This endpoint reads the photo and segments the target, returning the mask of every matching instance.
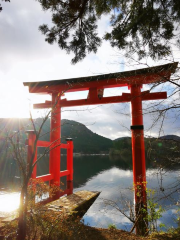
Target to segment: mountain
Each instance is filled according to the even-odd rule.
[[[180,137],[176,135],[167,135],[159,137],[159,139],[169,140],[173,140],[180,141]]]
[[[115,157],[116,156],[122,156],[120,157],[124,156],[130,158],[132,157],[132,152],[131,148],[132,150],[131,143],[131,137],[121,137],[119,138],[118,138],[114,140],[113,141],[113,146],[110,151],[110,155]]]
[[[112,141],[114,142],[122,140],[129,138],[132,138],[130,137],[120,137]]]
[[[61,120],[61,141],[66,143],[65,139],[69,137],[73,139],[74,145],[74,153],[83,153],[87,154],[100,153],[110,153],[110,157],[108,161],[115,161],[119,162],[124,163],[124,165],[132,168],[132,154],[131,137],[124,137],[116,139],[113,141],[107,138],[101,136],[95,133],[90,130],[84,125],[75,121],[65,120]],[[19,146],[23,148],[25,141],[27,137],[26,130],[32,130],[33,128],[31,121],[28,119],[0,119],[0,169],[2,170],[0,176],[0,184],[7,180],[7,177],[10,181],[13,176],[18,176],[17,170],[16,161],[14,161],[15,156],[11,146],[6,137],[7,135],[12,136],[14,131],[19,131],[20,129],[22,139]],[[162,137],[158,139],[154,138],[145,138],[146,162],[146,167],[160,167],[164,166],[171,169],[176,169],[180,162],[180,140],[179,142],[180,137],[173,135],[168,135]],[[45,141],[49,141],[50,137],[50,119],[47,120],[43,127],[40,139]],[[34,119],[34,123],[37,129],[39,128],[43,120],[42,118]],[[42,153],[43,149],[39,147],[39,153]],[[62,148],[61,153],[65,153],[67,151]]]
[[[83,153],[109,153],[110,148],[112,148],[112,140],[109,139],[101,136],[95,133],[94,133],[90,130],[84,125],[78,122],[70,120],[63,119],[61,122],[61,140],[64,144],[66,142],[66,138],[70,138],[69,137],[73,139],[74,147],[74,152]],[[1,138],[7,135],[7,134],[11,134],[15,131],[18,131],[19,128],[22,133],[23,133],[23,138],[25,141],[26,136],[25,135],[26,130],[30,130],[33,129],[32,122],[28,119],[0,119],[0,136]],[[46,123],[44,125],[42,130],[40,139],[45,141],[49,141],[50,137],[50,119],[47,119]],[[37,129],[38,129],[43,120],[42,118],[39,118],[34,120],[35,125]],[[61,152],[64,153],[64,151]]]
[[[90,130],[84,125],[78,122],[67,120],[62,120],[62,127],[61,134],[62,141],[65,141],[65,138],[69,137],[73,138],[74,146],[74,152],[89,153],[109,153],[109,151],[112,146],[112,140],[109,139],[101,136],[95,133],[94,133]]]
[[[151,168],[154,163],[154,166],[163,166],[169,168],[179,167],[180,165],[180,137],[175,135],[166,135],[159,138],[144,138],[145,148],[146,162],[146,166],[151,166]],[[132,157],[132,149],[131,138],[129,137],[123,137],[121,138],[115,139],[113,142],[113,146],[110,151],[110,156],[114,158],[117,158],[124,159],[126,162],[129,158],[131,162]]]
[[[72,138],[74,143],[74,152],[79,153],[109,153],[109,151],[111,155],[131,155],[131,137],[122,137],[118,138],[113,141],[107,138],[101,136],[95,133],[90,130],[84,125],[78,122],[70,120],[63,119],[61,122],[61,140],[64,144],[66,142],[66,138]],[[0,138],[1,140],[7,133],[11,134],[19,129],[23,134],[23,140],[27,139],[26,133],[25,135],[26,130],[33,130],[32,122],[28,119],[0,119]],[[172,152],[171,149],[174,149],[174,142],[169,140],[174,140],[179,141],[180,137],[175,135],[167,135],[159,138],[160,139],[152,138],[145,138],[145,142],[146,156],[149,152],[149,148],[153,152],[159,153]],[[45,141],[49,141],[50,137],[50,119],[47,120],[43,127],[41,134],[40,139]],[[34,120],[37,130],[41,124],[43,120],[42,118],[38,118]],[[5,141],[0,140],[0,149],[4,149]],[[170,150],[167,149],[171,146]],[[66,153],[63,151],[62,149],[62,153]]]

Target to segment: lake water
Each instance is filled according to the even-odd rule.
[[[122,210],[128,215],[130,211],[129,204],[133,205],[133,179],[130,161],[123,161],[119,159],[112,159],[108,156],[81,156],[77,157],[74,157],[74,192],[81,190],[100,191],[101,194],[88,211],[83,218],[83,221],[91,226],[95,226],[104,228],[111,224],[115,224],[118,229],[130,230],[132,226],[131,222],[116,209],[109,205],[109,201],[115,202],[116,206]],[[180,178],[180,170],[173,171],[147,167],[147,188],[156,190],[153,199],[166,210],[163,214],[162,218],[158,220],[158,223],[163,223],[168,227],[176,227],[177,225],[176,219],[178,214],[177,210],[180,209],[180,192],[178,189]],[[3,183],[1,180],[0,205],[0,211],[11,211],[18,207],[19,193],[15,192],[11,193],[7,191],[7,188],[13,186],[16,190],[18,178],[11,175],[11,180]],[[45,160],[46,164],[40,165],[38,167],[38,171],[39,175],[48,173],[48,160]],[[61,170],[65,169],[66,163],[66,157],[63,155],[61,162]],[[5,185],[6,191],[2,189]],[[17,173],[14,170],[14,175]],[[8,182],[9,186],[7,186],[7,182]]]

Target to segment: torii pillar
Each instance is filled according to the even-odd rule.
[[[147,225],[147,210],[146,187],[146,172],[145,155],[144,138],[143,123],[142,102],[141,95],[142,97],[141,89],[141,85],[131,85],[130,89],[131,93],[131,107],[132,123],[131,127],[132,137],[132,146],[133,174],[133,178],[135,198],[135,206],[136,218],[139,218],[138,222],[136,226],[136,233],[139,235],[143,235],[146,233]]]
[[[61,156],[60,152],[60,148],[61,138],[60,140],[61,134],[61,116],[60,99],[59,94],[55,93],[52,93],[52,100],[51,105],[52,103],[51,120],[51,125],[50,138],[50,142],[53,143],[52,149],[50,152],[50,163],[49,161],[50,167],[49,165],[50,172],[53,176],[53,180],[49,181],[51,185],[60,186],[60,160]],[[58,195],[58,194],[59,193],[55,194]],[[58,197],[57,195],[56,198]]]

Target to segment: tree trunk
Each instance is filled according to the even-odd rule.
[[[19,216],[18,222],[17,239],[18,240],[25,240],[26,236],[26,226],[27,210],[27,185],[25,184],[22,188],[20,198]]]

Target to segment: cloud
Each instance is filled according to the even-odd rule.
[[[129,208],[126,203],[130,203],[133,204],[134,192],[132,191],[132,187],[133,175],[132,171],[127,171],[114,167],[108,170],[102,171],[98,174],[87,181],[84,185],[79,188],[74,189],[75,192],[85,189],[91,191],[101,191],[100,195],[93,204],[85,215],[83,219],[86,225],[88,223],[92,226],[107,228],[109,224],[115,224],[117,228],[128,230],[130,229],[132,225],[127,218],[126,218],[117,210],[112,207],[108,204],[108,200],[113,200],[118,205],[120,209],[125,211],[128,216],[129,214]],[[172,205],[172,208],[167,208],[172,201],[175,202],[179,200],[179,195],[177,191],[169,198],[165,197],[173,188],[175,191],[175,185],[177,188],[177,179],[179,175],[179,171],[170,171],[166,172],[162,169],[161,175],[158,169],[148,169],[147,172],[147,183],[148,189],[152,189],[156,190],[154,195],[152,197],[156,203],[156,199],[162,199],[158,203],[163,208],[168,210],[162,214],[162,218],[158,219],[158,223],[162,222],[168,225],[177,226],[173,221],[173,217],[177,208],[176,206]],[[160,191],[159,187],[161,176],[163,177],[163,186],[166,190],[164,192]]]
[[[0,28],[0,50],[1,54],[0,63],[0,102],[1,106],[0,117],[16,117],[20,116],[29,117],[29,103],[42,102],[51,98],[48,96],[36,96],[33,94],[29,94],[27,88],[23,87],[23,82],[28,81],[40,81],[71,78],[94,75],[106,73],[117,72],[124,70],[132,69],[143,65],[133,65],[133,62],[126,62],[124,58],[116,49],[112,49],[108,42],[104,42],[96,54],[91,53],[81,62],[75,65],[70,64],[73,54],[67,54],[58,47],[57,44],[51,45],[44,41],[44,37],[37,28],[44,23],[51,24],[51,13],[42,11],[40,4],[36,1],[26,0],[17,0],[3,5],[4,8],[0,15],[0,19],[1,23]],[[101,106],[91,106],[82,108],[78,108],[80,111],[69,111],[69,109],[62,113],[62,117],[78,121],[88,126],[92,131],[109,138],[114,139],[123,136],[131,136],[130,127],[131,123],[130,108],[130,103],[124,104],[112,104]],[[103,16],[99,23],[98,31],[102,37],[104,32],[110,29],[107,16]],[[127,88],[117,89],[109,89],[105,90],[105,96],[119,95],[123,92],[128,92]],[[164,127],[167,133],[178,133],[177,129],[178,117],[173,130],[169,126],[173,124],[169,121],[166,121]],[[147,116],[145,116],[145,130],[148,130],[153,121]],[[78,93],[70,98],[74,98],[80,94],[81,98],[87,94]],[[157,135],[157,128],[150,131],[152,135]],[[39,111],[41,116],[44,111]],[[149,89],[145,85],[144,90]],[[173,117],[173,111],[169,114]]]
[[[82,107],[84,108],[76,107],[70,109],[72,110],[65,109],[65,112],[62,112],[62,118],[67,119],[67,118],[73,120],[83,123],[85,125],[94,132],[103,136],[113,139],[115,139],[122,136],[129,136],[130,134],[129,130],[130,128],[130,117],[125,115],[121,114],[119,110],[121,109],[121,112],[124,112],[124,108],[123,104],[107,104],[109,105],[99,106],[94,106]],[[70,111],[73,110],[72,112]]]

